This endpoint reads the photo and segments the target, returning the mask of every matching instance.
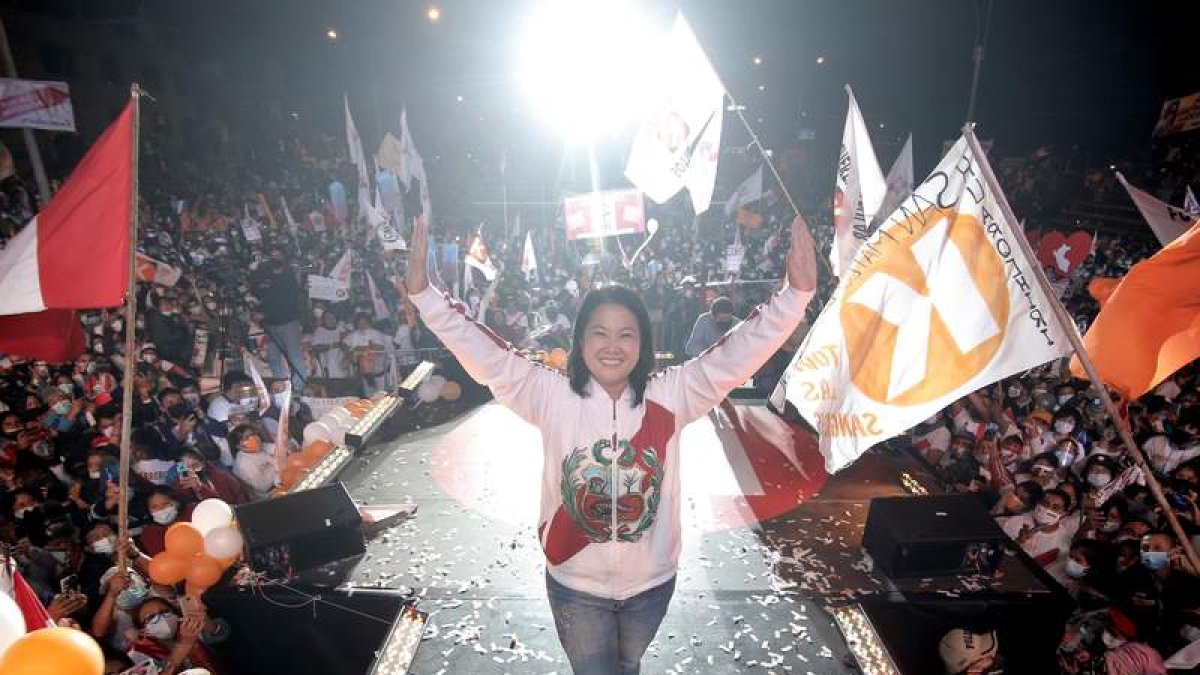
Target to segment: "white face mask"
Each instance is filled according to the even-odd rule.
[[[1111,482],[1111,475],[1107,473],[1093,473],[1088,475],[1088,483],[1094,487],[1102,487]]]
[[[1043,505],[1038,505],[1033,512],[1033,520],[1040,526],[1051,525],[1056,524],[1062,518],[1062,514],[1056,512]]]
[[[156,617],[145,625],[144,630],[147,635],[161,641],[165,641],[174,639],[179,620],[179,617],[172,614],[164,614]]]
[[[116,537],[111,535],[104,538],[91,543],[90,548],[93,553],[104,555],[111,555],[115,550]]]
[[[1068,559],[1065,566],[1066,574],[1072,578],[1077,579],[1083,578],[1087,573],[1089,568],[1074,559]]]
[[[1102,641],[1106,648],[1111,649],[1116,649],[1125,643],[1125,640],[1108,632],[1106,629],[1102,634]]]
[[[176,518],[178,514],[177,506],[170,506],[150,513],[155,522],[161,525],[166,525],[173,522]]]
[[[74,393],[74,385],[66,383],[61,384],[57,385],[57,388],[64,394],[69,396]]]
[[[1075,424],[1073,420],[1057,420],[1054,424],[1054,428],[1057,433],[1063,434],[1067,434],[1073,431],[1075,427]]]
[[[56,403],[52,406],[52,411],[58,415],[66,415],[70,411],[71,405],[70,401],[63,400]]]

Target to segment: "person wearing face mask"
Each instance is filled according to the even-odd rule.
[[[1169,474],[1182,465],[1200,456],[1200,438],[1195,433],[1200,430],[1200,411],[1189,410],[1173,422],[1166,413],[1156,413],[1151,416],[1151,435],[1141,444],[1148,461],[1159,473]]]
[[[1052,427],[1056,442],[1065,439],[1070,439],[1082,447],[1087,447],[1091,441],[1081,423],[1079,414],[1073,409],[1060,409],[1054,415]]]
[[[263,442],[264,435],[261,429],[254,425],[247,424],[236,427],[228,436],[229,445],[238,449],[234,464],[234,475],[245,483],[250,491],[250,496],[255,500],[266,498],[269,494],[280,482],[278,463],[274,456],[274,444]]]
[[[709,311],[697,317],[690,336],[687,341],[684,351],[688,358],[693,358],[714,344],[734,326],[741,320],[734,316],[734,310],[732,301],[723,295],[714,299],[710,305]]]
[[[1135,622],[1118,609],[1110,609],[1109,620],[1101,635],[1101,644],[1106,650],[1104,658],[1107,675],[1167,675],[1168,672],[1161,655],[1156,649],[1140,640],[1143,636]]]
[[[1027,443],[1034,455],[1038,455],[1052,450],[1057,439],[1056,434],[1051,430],[1054,418],[1053,414],[1043,409],[1039,409],[1031,413],[1026,422],[1025,430]]]
[[[976,633],[962,628],[956,628],[946,633],[939,642],[938,652],[948,675],[999,675],[1004,672],[1000,651],[998,636],[994,631]]]
[[[202,614],[182,616],[174,606],[164,599],[153,597],[145,600],[134,611],[135,626],[139,629],[138,637],[129,650],[131,657],[136,661],[138,656],[147,657],[159,665],[161,675],[174,675],[184,668],[204,668],[214,675],[222,673],[213,654],[202,638],[209,620]]]
[[[151,521],[143,527],[139,539],[140,548],[151,557],[165,550],[165,535],[170,526],[177,522],[190,522],[191,514],[194,508],[193,502],[182,507],[170,487],[157,485],[146,498],[146,507]]]
[[[249,375],[242,371],[231,370],[225,373],[222,379],[221,394],[211,397],[206,414],[207,420],[220,426],[228,422],[232,411],[244,409],[256,409],[259,403],[253,380]],[[214,428],[212,433],[226,433],[228,429],[224,428],[218,429]]]
[[[231,505],[247,504],[251,500],[244,484],[218,463],[210,462],[200,450],[188,449],[183,452],[178,463],[168,475],[168,484],[174,491],[175,496],[181,501],[197,503],[210,498],[220,499]]]
[[[1065,559],[1076,530],[1066,519],[1070,504],[1070,496],[1058,489],[1045,490],[1042,501],[1032,512],[1008,518],[1001,523],[1002,530],[1017,542],[1027,554],[1054,576],[1062,578]]]
[[[1087,539],[1081,539],[1072,544],[1064,569],[1066,580],[1065,586],[1083,610],[1100,609],[1109,605],[1112,592],[1114,569],[1111,547],[1096,541]]]
[[[45,396],[49,411],[42,422],[46,427],[58,433],[69,433],[83,430],[83,402],[79,400],[72,400],[72,395],[56,387],[47,391]]]
[[[1165,653],[1172,653],[1186,644],[1179,631],[1191,622],[1195,612],[1200,611],[1200,580],[1190,568],[1182,549],[1173,535],[1163,532],[1146,534],[1141,540],[1140,563],[1149,572],[1153,585],[1151,591],[1155,600],[1160,607],[1157,624],[1147,631],[1139,630],[1139,634],[1145,635],[1150,644]]]

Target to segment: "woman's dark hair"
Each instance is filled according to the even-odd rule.
[[[614,304],[628,309],[636,317],[640,334],[639,358],[629,377],[629,382],[633,392],[632,406],[636,407],[642,404],[647,383],[655,364],[652,330],[648,312],[640,295],[628,287],[615,285],[589,291],[585,296],[573,326],[572,348],[568,357],[567,371],[571,389],[580,397],[587,397],[590,374],[584,362],[582,350],[585,329],[596,309],[602,304]]]

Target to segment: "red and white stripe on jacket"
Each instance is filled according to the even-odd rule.
[[[731,390],[745,382],[784,343],[801,319],[813,293],[784,288],[707,351],[679,366],[669,368],[649,380],[642,405],[631,407],[632,393],[628,388],[620,401],[613,401],[593,380],[588,397],[576,396],[564,375],[524,359],[488,329],[471,319],[461,304],[431,287],[410,297],[424,321],[477,381],[489,387],[498,401],[541,430],[545,455],[538,532],[551,575],[564,586],[596,596],[623,600],[667,581],[676,573],[681,545],[679,431],[715,407]]]

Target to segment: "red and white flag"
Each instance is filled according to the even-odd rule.
[[[374,317],[376,321],[382,321],[388,319],[391,315],[387,305],[380,295],[372,274],[368,272],[366,275],[368,283],[369,293],[372,304]]]
[[[490,253],[488,248],[482,238],[482,234],[477,233],[473,239],[464,262],[469,276],[469,269],[477,269],[483,274],[486,280],[490,282],[494,280],[498,272],[490,257]]]
[[[121,304],[128,285],[132,178],[133,106],[132,102],[93,145],[66,182],[50,201],[0,252],[0,315],[34,312],[50,309],[72,309],[113,307]]]
[[[52,199],[0,252],[0,352],[59,362],[71,359],[83,350],[86,341],[73,310],[120,306],[127,290],[133,170],[132,165],[134,103],[130,103],[95,143]]]
[[[645,231],[645,213],[642,193],[637,190],[613,190],[596,192],[564,198],[564,220],[568,240],[606,237],[625,234],[635,234]]]
[[[136,277],[138,281],[172,287],[181,279],[182,271],[178,268],[157,260],[139,252],[136,261]]]

